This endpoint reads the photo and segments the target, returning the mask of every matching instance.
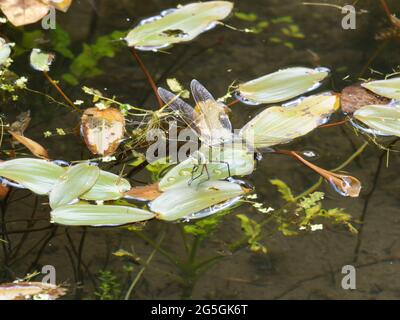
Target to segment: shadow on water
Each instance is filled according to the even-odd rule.
[[[10,281],[40,270],[43,265],[53,265],[57,272],[57,282],[69,285],[69,298],[96,298],[95,290],[107,297],[141,299],[168,298],[253,299],[303,298],[318,299],[369,299],[400,299],[400,281],[398,275],[400,255],[399,185],[397,181],[398,154],[390,155],[390,168],[386,167],[386,152],[371,144],[345,169],[362,180],[364,187],[358,199],[347,199],[333,192],[322,182],[320,189],[325,192],[324,208],[344,208],[357,220],[358,235],[351,234],[346,228],[325,225],[325,230],[289,237],[265,223],[267,254],[250,252],[241,238],[240,222],[235,215],[245,213],[259,222],[265,219],[253,206],[241,206],[222,217],[217,229],[207,238],[189,236],[183,230],[183,225],[155,221],[137,229],[117,228],[69,228],[49,224],[49,210],[44,197],[35,196],[25,190],[14,189],[1,201],[0,282]],[[190,43],[172,48],[169,53],[144,53],[140,55],[158,83],[164,85],[167,77],[176,77],[186,87],[193,77],[203,82],[217,96],[221,96],[234,80],[246,80],[289,66],[327,66],[333,71],[333,75],[321,90],[339,90],[361,78],[373,77],[372,69],[385,74],[400,65],[399,47],[400,39],[376,40],[376,34],[390,27],[378,1],[364,1],[361,5],[370,12],[357,16],[357,30],[343,30],[340,23],[343,16],[339,10],[331,7],[305,6],[294,0],[236,1],[236,8],[242,12],[256,12],[259,18],[270,22],[271,26],[259,34],[247,34],[220,27]],[[97,37],[115,30],[127,30],[143,18],[175,5],[174,1],[122,1],[101,0],[95,1],[75,1],[69,12],[57,16],[58,22],[72,37],[71,49],[79,53],[83,43],[92,43]],[[14,116],[22,110],[30,109],[34,118],[29,129],[31,136],[45,145],[55,158],[70,160],[91,157],[76,132],[77,117],[67,109],[50,102],[43,96],[24,97],[12,107]],[[124,102],[156,109],[157,105],[140,70],[135,64],[128,50],[122,48],[113,59],[103,59],[99,64],[104,73],[92,78],[85,78],[76,86],[65,86],[67,94],[74,99],[82,99],[82,85],[93,87]],[[315,152],[318,156],[310,160],[325,168],[336,168],[363,145],[364,138],[347,125],[337,127],[319,129],[289,144],[286,149]],[[285,181],[297,195],[319,181],[317,176],[288,157],[267,154],[250,180],[256,186],[259,200],[276,209],[283,204],[269,180],[275,178]],[[356,265],[358,274],[356,291],[345,291],[340,286],[342,265]],[[232,115],[233,127],[239,127],[263,108],[235,105]],[[302,38],[287,37],[282,32],[283,25],[271,21],[289,16],[306,37]],[[56,80],[69,70],[69,60],[60,56],[56,59],[52,73]],[[33,88],[57,96],[40,76],[33,73],[28,75]],[[43,139],[43,132],[63,128],[69,132],[68,138],[61,136]],[[27,53],[16,59],[16,72],[26,73]],[[249,22],[230,19],[230,24],[245,28]],[[393,12],[400,12],[400,5],[395,1],[387,1]],[[134,176],[137,180],[149,179],[142,172]],[[1,113],[9,112],[10,106],[1,107]],[[395,149],[397,140],[389,141]],[[34,31],[34,27],[27,27],[26,31]]]

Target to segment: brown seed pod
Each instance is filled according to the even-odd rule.
[[[125,129],[125,119],[122,113],[116,108],[111,107],[103,110],[96,108],[90,108],[85,110],[81,120],[81,132],[88,149],[94,154],[105,156],[108,156],[114,153],[118,147],[124,135]]]
[[[384,97],[379,96],[364,88],[360,84],[356,84],[344,88],[341,93],[341,108],[343,112],[347,114],[351,114],[360,108],[367,105],[378,105],[382,104],[382,105],[386,104],[390,102],[390,100]]]

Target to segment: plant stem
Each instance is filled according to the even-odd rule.
[[[161,108],[165,105],[164,104],[159,95],[157,89],[157,87],[153,79],[148,70],[144,64],[140,57],[134,48],[133,47],[129,49],[141,69],[145,75],[151,87],[158,102],[160,108]]]
[[[145,263],[132,282],[124,298],[125,300],[129,300],[131,294],[136,285],[140,279],[142,275],[150,263],[161,244],[166,234],[165,229],[160,236],[156,246],[151,253]]]
[[[349,119],[345,119],[343,120],[331,123],[325,124],[318,127],[320,128],[325,128],[329,127],[338,126],[346,123],[350,120]]]
[[[52,79],[48,72],[43,71],[43,73],[46,78],[55,88],[61,95],[65,100],[74,110],[79,112],[82,113],[82,112],[68,97],[57,83],[56,81]]]
[[[241,101],[238,99],[237,99],[233,101],[228,104],[227,107],[231,107],[235,105]]]
[[[398,26],[393,20],[393,15],[390,10],[388,4],[387,6],[386,0],[380,0],[380,3],[390,22],[395,28],[398,28]]]

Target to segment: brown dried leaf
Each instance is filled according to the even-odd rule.
[[[124,195],[137,199],[142,200],[151,201],[155,199],[160,195],[161,195],[161,191],[159,190],[158,183],[154,183],[156,184],[145,185],[147,186],[135,187],[133,188]]]
[[[6,16],[9,21],[15,26],[21,26],[37,22],[45,16],[48,12],[51,7],[54,7],[59,10],[66,12],[71,4],[72,0],[65,0],[61,2],[56,1],[52,0],[0,0],[0,8]]]
[[[13,138],[30,150],[34,155],[40,158],[46,159],[50,159],[48,153],[41,145],[34,141],[17,133],[10,131],[9,132]]]
[[[124,135],[125,129],[125,119],[122,113],[118,109],[110,107],[104,110],[100,110],[97,108],[89,108],[84,113],[81,120],[81,132],[85,142],[90,151],[94,154],[105,156],[113,154],[118,147]]]
[[[0,285],[0,300],[24,300],[39,299],[54,300],[66,294],[66,289],[55,285],[38,282],[20,282],[18,283],[6,283]]]
[[[341,108],[343,112],[347,114],[351,114],[360,108],[367,105],[383,105],[389,103],[390,100],[384,97],[379,96],[366,89],[359,84],[355,84],[347,87],[342,90],[341,97]]]

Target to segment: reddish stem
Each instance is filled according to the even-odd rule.
[[[52,79],[50,75],[45,71],[43,71],[43,73],[47,80],[49,81],[65,100],[75,111],[82,112],[68,97],[57,83],[56,81]]]
[[[241,101],[238,99],[237,99],[233,101],[228,104],[227,107],[231,107],[235,105]]]
[[[349,121],[349,119],[346,119],[336,122],[325,124],[318,127],[320,128],[325,128],[329,127],[338,126],[344,124]]]
[[[380,0],[381,5],[383,9],[388,17],[388,18],[392,25],[393,24],[397,29],[399,27],[394,23],[393,18],[392,20],[393,15],[390,10],[388,4],[387,6],[386,0]]]
[[[157,87],[153,79],[148,70],[144,64],[140,57],[136,51],[132,46],[130,49],[130,51],[141,69],[145,75],[152,89],[160,107],[161,109],[164,105],[164,104],[159,95],[157,89]]]

